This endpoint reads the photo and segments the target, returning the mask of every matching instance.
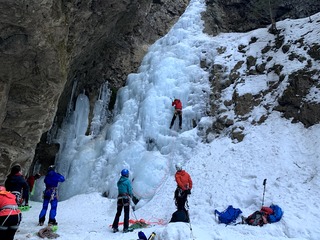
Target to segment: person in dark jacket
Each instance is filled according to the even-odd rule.
[[[180,100],[181,99],[174,99],[173,103],[172,101],[172,106],[176,107],[175,108],[174,114],[172,120],[171,119],[170,129],[171,129],[174,123],[177,116],[179,116],[179,129],[182,129],[182,104]]]
[[[22,205],[23,201],[25,202],[25,206],[28,206],[29,196],[29,187],[24,177],[21,172],[21,166],[19,165],[14,165],[11,169],[11,171],[7,178],[5,182],[5,187],[7,191],[9,191],[16,196],[16,200],[19,207],[20,206]]]
[[[118,232],[118,226],[120,215],[121,217],[122,207],[124,210],[124,225],[123,232],[128,232],[129,226],[129,218],[130,204],[130,200],[133,196],[131,182],[129,179],[129,172],[126,168],[121,171],[121,176],[117,183],[118,190],[117,211],[114,220],[113,225],[112,223],[113,232]],[[134,206],[133,209],[134,211]]]
[[[53,165],[49,167],[46,177],[45,176],[44,182],[46,186],[46,188],[43,193],[43,207],[39,215],[39,225],[41,226],[45,223],[45,218],[49,203],[51,204],[51,209],[50,209],[48,225],[57,225],[56,219],[55,218],[57,213],[58,197],[58,191],[57,187],[59,182],[64,182],[65,180],[64,176],[54,171],[54,167]]]
[[[21,220],[21,212],[18,208],[18,206],[16,202],[16,197],[10,192],[6,191],[6,189],[4,186],[0,186],[0,239],[3,240],[13,240],[16,232],[20,224]]]

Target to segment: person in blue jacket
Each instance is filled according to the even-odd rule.
[[[51,204],[51,209],[50,209],[48,225],[57,225],[56,219],[55,219],[57,211],[58,199],[58,193],[57,189],[59,181],[60,182],[64,182],[65,180],[64,176],[56,172],[55,173],[55,169],[54,165],[51,165],[48,169],[47,175],[46,176],[44,180],[46,187],[43,193],[43,206],[41,211],[39,215],[39,225],[41,226],[45,223],[45,218],[49,203]]]
[[[112,227],[114,233],[120,231],[118,230],[118,226],[120,215],[121,217],[122,207],[124,210],[124,223],[123,232],[128,232],[129,228],[129,218],[130,204],[130,200],[133,196],[131,182],[129,179],[129,172],[126,168],[121,171],[121,176],[117,183],[118,191],[117,210]],[[134,211],[134,207],[133,205],[133,209]]]

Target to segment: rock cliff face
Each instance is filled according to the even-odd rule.
[[[203,17],[205,21],[205,31],[209,34],[215,35],[221,32],[244,32],[263,27],[271,24],[269,9],[271,10],[273,16],[276,21],[282,20],[288,18],[294,19],[307,17],[320,11],[320,2],[318,1],[283,0],[270,0],[271,5],[268,9],[267,1],[259,0],[207,0],[207,10],[204,12]],[[265,2],[262,6],[261,2]]]
[[[245,136],[245,127],[248,122],[252,125],[262,124],[272,112],[277,111],[284,117],[290,120],[294,123],[299,122],[308,127],[320,123],[320,104],[318,100],[320,95],[319,85],[320,65],[320,45],[314,41],[318,38],[318,29],[306,29],[301,35],[293,34],[289,26],[280,26],[278,35],[271,34],[268,40],[261,38],[258,31],[253,32],[257,35],[248,38],[239,36],[228,40],[233,42],[232,46],[221,41],[216,58],[216,63],[202,64],[210,69],[212,86],[211,103],[211,115],[213,119],[213,125],[205,130],[206,141],[210,141],[219,136],[224,135],[230,136],[236,142],[242,141]],[[254,85],[259,79],[266,79],[266,87],[254,92]],[[313,21],[318,22],[320,18],[320,13]],[[294,29],[302,29],[305,22]],[[241,86],[247,86],[249,90],[241,90]],[[236,45],[236,38],[241,40]],[[207,63],[211,59],[205,59]]]
[[[36,151],[36,161],[43,163],[53,161],[59,146],[47,146],[46,141],[46,133],[51,127],[54,120],[59,123],[65,115],[73,87],[76,95],[84,90],[92,102],[96,99],[101,83],[107,82],[114,93],[124,84],[128,73],[136,71],[149,46],[166,33],[184,11],[189,0],[125,0],[121,1],[111,0],[106,1],[100,0],[67,0],[19,1],[3,0],[0,4],[0,156],[0,184],[14,162],[21,164],[25,172],[29,169]],[[246,31],[267,25],[265,16],[258,17],[249,13],[255,1],[236,0],[218,1],[207,0],[208,8],[203,17],[206,23],[206,31],[212,35],[221,32]],[[286,0],[278,7],[276,20],[287,17],[298,18],[320,11],[320,3],[313,1]],[[293,95],[296,87],[306,86],[300,81],[298,72],[292,79]],[[297,120],[308,122],[309,127],[319,119],[311,121],[297,117]],[[287,111],[286,104],[279,106],[279,111]],[[312,51],[317,58],[319,53],[316,45]],[[314,111],[307,106],[305,111]],[[282,104],[287,101],[282,98]],[[302,86],[293,82],[300,82]],[[291,104],[298,104],[297,100]]]
[[[13,163],[20,163],[24,170],[28,170],[34,156],[36,147],[43,133],[49,130],[56,116],[58,120],[65,115],[66,106],[70,99],[71,91],[74,81],[77,80],[76,93],[85,89],[95,98],[98,87],[103,82],[108,81],[112,89],[116,90],[123,85],[128,73],[136,70],[149,45],[165,34],[183,12],[188,4],[188,0],[156,0],[152,1],[142,0],[126,0],[122,1],[110,0],[91,0],[87,1],[75,0],[14,1],[6,0],[0,2],[0,108],[0,183],[4,178]]]

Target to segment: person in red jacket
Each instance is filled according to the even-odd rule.
[[[183,210],[187,212],[186,208],[185,207],[187,200],[188,195],[191,194],[192,184],[192,180],[190,176],[186,171],[182,169],[182,165],[181,163],[177,163],[175,166],[177,171],[175,175],[175,179],[177,183],[177,187],[175,191],[175,203],[178,209],[179,210]]]
[[[176,107],[175,108],[175,111],[173,117],[171,121],[170,128],[171,129],[174,123],[177,116],[178,114],[179,118],[179,129],[182,129],[182,104],[180,100],[181,99],[174,99],[173,103],[172,101],[172,106]]]
[[[10,192],[6,191],[6,189],[4,186],[0,186],[0,239],[7,240],[13,240],[16,232],[18,228],[21,221],[21,212],[18,208],[18,206],[16,202],[16,196]]]
[[[41,176],[38,172],[37,174],[29,176],[27,179],[27,182],[29,186],[29,188],[30,194],[33,190],[33,188],[36,180],[38,180]]]

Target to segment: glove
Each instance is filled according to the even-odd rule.
[[[187,194],[191,194],[191,190],[189,189],[187,189],[186,192]]]
[[[133,195],[132,198],[132,202],[136,205],[139,201],[139,199]]]

